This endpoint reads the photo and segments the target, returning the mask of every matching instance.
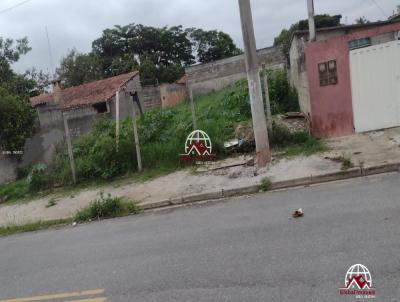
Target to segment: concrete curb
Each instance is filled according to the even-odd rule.
[[[331,173],[316,175],[311,175],[306,177],[274,182],[272,184],[271,191],[289,188],[329,182],[378,174],[393,172],[400,172],[400,163],[390,163],[374,166],[356,167],[343,171],[339,171]],[[184,196],[177,198],[170,199],[139,205],[140,210],[148,210],[167,207],[170,206],[186,204],[210,200],[214,200],[229,197],[246,195],[261,192],[260,185],[253,185],[238,188],[217,191],[199,194]]]

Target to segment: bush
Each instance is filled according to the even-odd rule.
[[[77,180],[80,181],[97,178],[102,179],[108,179],[126,173],[135,169],[136,161],[134,150],[135,150],[133,138],[132,121],[128,119],[122,122],[119,141],[119,146],[117,150],[115,134],[115,121],[104,118],[97,121],[90,132],[73,142],[73,152],[74,156]],[[58,152],[50,165],[50,174],[55,182],[61,184],[71,184],[71,173],[68,153],[64,145],[56,151]]]
[[[30,192],[36,192],[44,189],[48,187],[49,187],[49,179],[47,173],[47,166],[44,164],[38,164],[34,166],[33,167],[30,173],[27,178],[28,187]]]
[[[284,125],[273,122],[272,133],[269,134],[271,147],[276,149],[285,148],[286,150],[285,154],[290,156],[297,155],[301,154],[308,155],[318,152],[326,151],[327,147],[325,144],[311,136],[308,132],[297,132],[291,133],[289,129]]]
[[[78,211],[74,217],[74,221],[79,222],[83,222],[92,220],[97,219],[97,220],[106,218],[110,218],[132,214],[136,214],[140,212],[137,206],[134,202],[118,197],[112,198],[110,194],[106,197],[101,192],[100,198],[92,202],[87,206]]]
[[[311,138],[310,134],[306,132],[303,131],[299,132],[291,132],[287,126],[274,122],[273,121],[272,131],[273,132],[269,134],[270,136],[270,142],[273,147],[284,147],[293,144],[302,144],[306,142]]]
[[[291,87],[288,81],[287,75],[285,71],[279,70],[271,71],[267,71],[269,94],[272,114],[278,114],[287,112],[300,111],[297,92],[295,88]]]
[[[263,191],[267,191],[271,190],[272,186],[272,183],[268,177],[263,177],[260,182],[260,189]]]
[[[26,179],[22,179],[12,183],[6,184],[1,184],[0,187],[0,203],[5,202],[11,201],[24,198],[28,195],[29,191],[28,185]]]

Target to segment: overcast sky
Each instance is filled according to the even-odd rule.
[[[51,44],[54,68],[58,65],[61,59],[70,49],[75,48],[81,52],[90,51],[92,41],[100,36],[103,29],[117,25],[125,25],[131,23],[139,23],[152,26],[169,26],[181,24],[185,27],[197,27],[207,29],[218,29],[230,34],[239,47],[242,46],[238,7],[237,0],[29,0],[21,5],[10,10],[5,10],[24,1],[20,0],[0,0],[0,36],[12,38],[28,37],[32,51],[21,59],[13,68],[20,73],[29,68],[34,67],[47,71],[51,70],[45,27],[47,26]],[[273,38],[284,28],[299,20],[307,17],[306,0],[251,0],[257,44],[259,48],[271,46],[273,42]],[[356,18],[363,16],[372,21],[386,19],[400,2],[400,0],[315,0],[315,9],[317,14],[343,14],[342,22],[353,23]]]

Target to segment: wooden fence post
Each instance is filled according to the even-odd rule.
[[[67,118],[65,112],[62,112],[63,119],[64,123],[64,128],[67,142],[68,150],[69,157],[72,175],[73,179],[73,183],[76,184],[76,176],[74,160],[73,153],[72,144],[69,129]]]

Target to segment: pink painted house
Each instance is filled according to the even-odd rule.
[[[317,38],[315,42],[308,42],[308,31],[302,31],[296,32],[293,38],[290,51],[290,83],[297,88],[301,110],[308,116],[313,135],[320,138],[335,137],[349,135],[355,133],[400,126],[400,18],[392,18],[387,21],[356,25],[341,26],[321,29],[317,30]]]

